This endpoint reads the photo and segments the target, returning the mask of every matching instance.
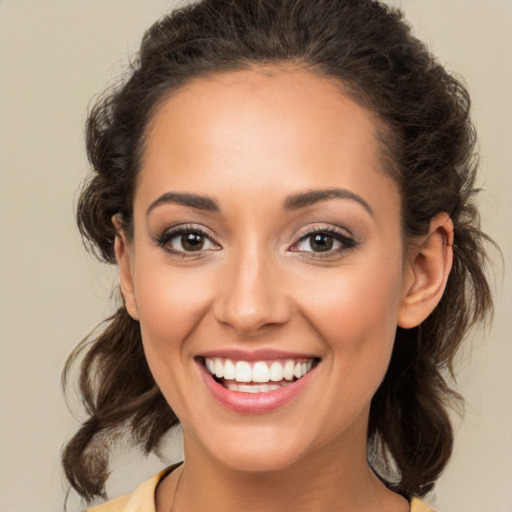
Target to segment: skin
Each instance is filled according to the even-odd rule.
[[[140,321],[145,353],[156,382],[183,425],[186,465],[167,476],[156,491],[157,511],[262,511],[408,511],[407,501],[386,489],[369,469],[366,460],[366,434],[370,403],[388,367],[397,326],[412,327],[427,317],[441,297],[451,265],[451,221],[445,213],[432,220],[428,234],[410,247],[403,248],[400,224],[400,198],[396,185],[383,170],[376,139],[377,119],[326,80],[297,69],[272,68],[220,74],[196,80],[171,96],[158,110],[150,123],[134,200],[134,235],[129,239],[117,220],[116,250],[123,294],[130,316]],[[200,375],[195,357],[208,350],[230,348],[252,349],[267,348],[312,354],[321,359],[309,384],[295,399],[275,411],[262,414],[242,414],[226,409],[213,400]],[[290,195],[336,187],[359,196],[369,207],[350,197],[326,199],[296,210],[284,210],[283,204]],[[179,235],[159,245],[162,233],[180,224],[206,232],[202,251],[184,252]],[[162,195],[170,192],[195,194],[215,199],[220,211],[209,211],[164,201],[150,208]],[[352,247],[336,240],[333,251],[318,255],[306,233],[310,230],[334,229],[354,242]]]

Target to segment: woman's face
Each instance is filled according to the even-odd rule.
[[[129,243],[117,242],[122,284],[129,313],[139,319],[146,357],[157,384],[184,426],[186,450],[207,455],[232,468],[255,470],[284,469],[315,453],[327,456],[342,448],[363,457],[370,402],[387,369],[402,301],[406,288],[400,225],[400,201],[396,186],[384,172],[379,155],[374,117],[325,80],[302,71],[275,69],[271,72],[255,71],[234,72],[198,79],[173,95],[158,110],[149,127],[134,202],[134,238]]]

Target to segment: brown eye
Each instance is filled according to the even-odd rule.
[[[205,239],[203,235],[196,233],[189,233],[181,235],[181,245],[184,251],[198,251],[202,249],[204,245]]]
[[[328,251],[332,249],[334,244],[334,240],[332,236],[327,234],[321,233],[310,236],[310,245],[311,249],[315,252],[323,252]]]
[[[209,236],[196,228],[179,227],[165,232],[156,240],[157,244],[168,252],[178,254],[185,255],[188,253],[199,253],[207,251],[215,251],[221,248],[213,242]]]
[[[327,257],[334,256],[346,250],[356,247],[358,244],[352,237],[340,231],[332,229],[320,229],[310,232],[302,236],[289,250],[293,252],[299,252],[306,255],[310,252],[311,257]]]
[[[322,253],[330,251],[334,249],[338,249],[344,245],[338,238],[340,237],[326,232],[315,232],[302,238],[297,245],[299,251],[304,252]]]

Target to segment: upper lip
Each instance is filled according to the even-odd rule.
[[[207,358],[222,358],[234,360],[247,361],[275,360],[282,359],[318,359],[320,356],[309,353],[303,353],[279,350],[267,348],[269,349],[243,350],[245,349],[222,349],[206,351],[198,355],[198,357]]]

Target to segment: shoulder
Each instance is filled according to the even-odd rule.
[[[161,480],[182,463],[178,463],[163,470],[137,487],[133,493],[111,500],[103,504],[86,509],[84,512],[155,512],[155,490]],[[410,512],[437,512],[430,507],[418,498],[414,497],[411,500]]]
[[[411,499],[411,503],[410,512],[437,512],[418,498],[414,497]]]
[[[155,512],[155,492],[156,488],[162,479],[170,473],[174,469],[180,465],[180,463],[171,466],[161,471],[157,474],[137,487],[133,493],[114,499],[100,505],[89,508],[83,512]]]
[[[134,494],[130,494],[114,499],[103,504],[86,509],[86,512],[123,512],[127,510],[127,505],[133,495]]]

